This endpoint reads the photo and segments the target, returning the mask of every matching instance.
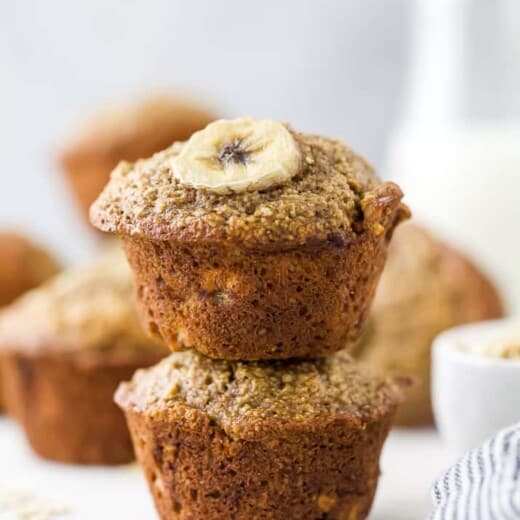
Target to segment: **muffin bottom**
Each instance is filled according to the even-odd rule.
[[[4,393],[7,411],[23,428],[31,448],[43,458],[64,463],[113,465],[131,462],[135,457],[124,416],[113,402],[113,394],[120,381],[127,379],[139,368],[151,365],[160,359],[156,356],[125,357],[121,359],[100,353],[95,355],[73,353],[7,351],[2,354]]]
[[[388,410],[386,415],[369,424],[353,424],[349,420],[340,418],[318,419],[311,426],[294,423],[274,430],[272,436],[247,439],[233,439],[209,417],[196,409],[177,410],[173,409],[148,414],[125,404],[124,387],[120,387],[115,399],[125,411],[138,459],[144,470],[161,519],[287,519],[291,518],[360,520],[367,518],[376,490],[379,473],[379,458],[395,409]]]
[[[142,320],[149,331],[161,337],[173,351],[192,346],[211,358],[251,360],[325,356],[353,344],[358,338],[365,321],[385,259],[389,233],[378,235],[365,232],[349,240],[333,237],[317,245],[277,251],[246,250],[232,244],[185,244],[172,241],[160,241],[124,236],[123,243],[136,277],[138,301]]]

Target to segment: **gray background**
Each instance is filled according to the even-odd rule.
[[[149,91],[174,89],[205,100],[226,116],[247,115],[288,120],[298,129],[339,136],[380,167],[383,161],[386,139],[400,114],[407,66],[411,1],[403,0],[263,0],[257,3],[234,0],[165,0],[135,1],[123,0],[72,2],[64,0],[30,1],[0,1],[0,130],[1,156],[0,227],[21,228],[58,250],[66,259],[79,259],[93,245],[72,203],[55,162],[55,152],[70,127],[100,104]]]

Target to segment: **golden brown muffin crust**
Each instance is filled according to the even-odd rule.
[[[136,372],[132,382],[122,386],[118,394],[119,403],[153,415],[179,407],[196,409],[206,414],[234,438],[243,438],[256,435],[264,430],[268,432],[277,426],[286,428],[288,424],[312,425],[318,418],[347,418],[354,424],[377,420],[384,415],[400,401],[400,391],[392,381],[374,375],[370,370],[356,362],[344,351],[325,358],[309,361],[296,360],[261,362],[251,362],[212,360],[194,351],[173,353],[153,368]]]
[[[173,351],[185,347],[194,347],[206,355],[216,358],[250,360],[299,357],[322,357],[356,342],[365,322],[379,275],[385,263],[387,242],[396,223],[392,221],[399,202],[394,200],[394,210],[380,218],[372,214],[367,218],[383,223],[384,232],[378,236],[371,232],[362,233],[355,239],[343,245],[339,237],[316,247],[304,246],[287,251],[252,251],[231,243],[184,244],[124,236],[123,243],[135,275],[140,316],[147,330],[163,339]]]
[[[407,209],[401,204],[402,192],[396,184],[379,181],[370,165],[338,140],[298,133],[281,123],[275,123],[291,141],[291,176],[282,175],[267,189],[255,189],[256,181],[248,187],[253,191],[234,191],[225,183],[214,192],[211,184],[195,182],[199,188],[192,188],[189,174],[181,183],[175,165],[186,145],[179,143],[147,160],[135,164],[123,163],[112,173],[112,179],[91,209],[92,222],[102,230],[120,234],[135,276],[141,317],[149,332],[161,336],[172,350],[190,346],[213,358],[250,360],[317,357],[329,354],[357,341],[385,261],[387,246],[396,225],[408,216]],[[195,156],[200,153],[202,168],[211,171],[223,148],[211,148],[210,153],[196,140]],[[253,166],[272,168],[271,161],[283,163],[284,153],[276,148],[270,156],[251,159]],[[197,161],[179,165],[197,171]],[[239,168],[238,177],[247,177],[249,173]]]
[[[182,144],[178,143],[146,160],[120,164],[112,174],[111,180],[91,209],[91,222],[102,231],[141,236],[157,240],[207,241],[234,240],[250,246],[280,243],[296,246],[312,241],[323,241],[332,235],[349,236],[358,222],[363,219],[363,202],[381,183],[368,163],[338,140],[298,133],[291,131],[301,150],[303,159],[301,169],[291,180],[273,189],[241,193],[218,194],[204,189],[196,189],[181,184],[174,176],[170,162],[178,153]],[[384,185],[387,197],[398,197],[402,195],[398,187],[389,183]]]
[[[196,353],[176,353],[149,370],[137,372],[132,383],[121,384],[115,399],[125,412],[138,457],[150,486],[160,518],[184,520],[199,518],[248,520],[254,518],[273,520],[319,518],[361,520],[368,517],[378,480],[380,452],[400,398],[400,393],[392,382],[376,376],[354,362],[343,352],[322,360],[249,363],[241,362],[211,361]]]

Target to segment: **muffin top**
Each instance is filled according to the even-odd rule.
[[[37,286],[58,272],[59,266],[55,259],[46,251],[23,236],[10,232],[0,232],[0,307],[10,303],[24,292]]]
[[[187,139],[192,133],[208,124],[215,117],[205,108],[172,95],[157,95],[132,103],[124,104],[101,110],[88,122],[80,130],[67,145],[62,152],[62,160],[65,164],[77,160],[87,160],[91,157],[105,157],[116,162],[123,159],[132,160],[147,156],[166,147],[175,141]]]
[[[311,361],[295,360],[260,362],[251,362],[212,360],[193,351],[173,353],[157,365],[147,370],[140,370],[135,374],[132,382],[123,384],[118,393],[118,401],[121,405],[151,414],[162,413],[166,410],[195,409],[203,412],[223,428],[229,435],[243,437],[265,429],[270,430],[277,424],[312,424],[318,418],[346,418],[356,424],[374,421],[386,413],[400,401],[400,392],[393,382],[374,375],[363,366],[355,362],[344,352]]]
[[[298,245],[329,240],[336,242],[364,229],[382,233],[387,223],[384,219],[395,218],[395,211],[402,196],[398,187],[391,183],[381,183],[368,163],[338,140],[298,133],[285,124],[244,118],[230,121],[220,120],[195,133],[186,143],[178,143],[146,160],[133,163],[122,163],[112,172],[111,180],[91,209],[91,221],[102,231],[141,236],[156,240],[203,241],[230,240],[253,246],[276,244]]]
[[[4,348],[15,349],[33,349],[71,351],[85,350],[126,352],[154,350],[168,352],[160,341],[150,339],[140,327],[134,302],[133,285],[131,273],[122,254],[118,251],[112,251],[93,264],[67,270],[38,288],[27,293],[0,314],[0,342]]]

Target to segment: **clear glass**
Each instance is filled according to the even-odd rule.
[[[401,123],[391,140],[387,158],[387,175],[400,183],[415,216],[468,254],[494,277],[504,294],[510,309],[520,311],[520,1],[514,0],[417,0],[415,4],[414,43],[411,50],[411,64],[407,101]]]

